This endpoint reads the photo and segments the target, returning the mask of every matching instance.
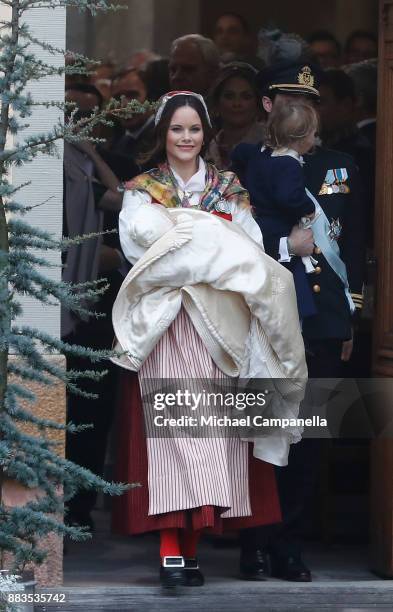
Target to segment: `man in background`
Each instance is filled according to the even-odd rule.
[[[359,169],[364,187],[366,209],[369,220],[367,241],[369,245],[372,241],[375,181],[375,150],[369,140],[359,128],[357,124],[358,114],[358,104],[354,80],[342,70],[333,69],[325,71],[322,76],[320,86],[320,102],[321,136],[323,144],[331,149],[351,155]]]
[[[376,36],[371,32],[362,30],[358,30],[351,33],[346,42],[345,47],[345,63],[351,64],[378,57],[378,41]]]
[[[307,39],[307,41],[315,57],[318,61],[322,69],[333,68],[339,67],[341,62],[341,46],[340,44],[333,34],[325,30],[321,30],[312,33]]]
[[[218,73],[220,60],[218,49],[212,40],[199,34],[190,34],[174,40],[171,46],[169,62],[169,77],[172,90],[182,90],[193,91],[202,95],[206,96]]]
[[[125,156],[137,163],[139,156],[153,146],[154,119],[151,111],[147,111],[142,113],[136,113],[131,117],[119,120],[120,128],[111,145],[111,151],[117,154]],[[147,99],[148,91],[147,86],[143,79],[140,71],[135,68],[131,68],[117,74],[113,81],[112,90],[112,97],[126,105],[134,99],[143,104]]]
[[[247,56],[250,52],[251,43],[249,26],[244,17],[236,13],[228,12],[221,15],[216,21],[214,33],[214,41],[221,55],[231,54],[237,59]]]
[[[362,135],[367,141],[375,152],[376,148],[376,128],[377,106],[377,93],[378,67],[376,59],[370,59],[355,64],[351,64],[343,68],[346,73],[351,79],[354,85],[355,99],[354,117],[357,127]]]

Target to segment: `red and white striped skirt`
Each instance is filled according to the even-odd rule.
[[[113,523],[114,531],[122,533],[138,533],[172,527],[202,529],[208,529],[218,533],[226,529],[237,529],[279,522],[281,517],[273,466],[253,457],[250,444],[237,437],[146,437],[140,383],[144,388],[149,379],[221,379],[224,385],[226,377],[215,365],[183,307],[178,316],[156,346],[137,375],[126,371],[122,372],[118,457],[115,478],[122,482],[139,482],[141,486],[114,500]]]

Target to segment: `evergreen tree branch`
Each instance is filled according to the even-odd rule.
[[[61,353],[65,355],[74,356],[85,358],[89,358],[92,363],[96,363],[101,361],[110,359],[115,353],[110,350],[96,350],[73,344],[70,344],[52,337],[41,330],[34,329],[27,326],[19,327],[15,326],[12,331],[15,334],[23,335],[41,343],[45,349],[45,353],[49,350],[50,353]]]
[[[112,101],[101,112],[97,110],[89,120],[76,120],[76,110],[60,100],[35,101],[28,92],[27,83],[63,73],[90,73],[95,63],[75,53],[64,67],[44,62],[35,56],[31,44],[37,45],[53,57],[64,51],[34,37],[22,15],[26,10],[75,6],[94,14],[98,11],[115,10],[118,6],[106,0],[3,0],[2,4],[11,7],[11,18],[0,21],[0,331],[0,494],[4,477],[12,478],[37,493],[37,499],[19,508],[6,508],[0,496],[0,548],[15,553],[15,566],[22,567],[27,561],[42,562],[46,553],[38,548],[42,536],[53,532],[81,539],[87,535],[82,530],[64,526],[58,519],[64,504],[80,489],[102,491],[111,495],[120,495],[133,485],[108,482],[58,455],[60,441],[49,439],[49,431],[65,430],[71,433],[82,432],[90,426],[59,423],[49,418],[40,418],[34,411],[35,394],[25,386],[24,382],[50,386],[59,381],[70,390],[87,398],[95,397],[79,388],[77,382],[84,379],[98,380],[105,375],[104,371],[87,370],[82,372],[64,369],[51,355],[58,354],[86,357],[96,364],[112,357],[111,351],[94,351],[82,346],[73,346],[40,331],[24,326],[13,325],[12,321],[21,314],[21,306],[17,299],[19,294],[29,294],[44,304],[60,304],[82,317],[102,315],[91,310],[91,305],[106,289],[105,279],[72,285],[46,277],[43,270],[60,265],[49,261],[40,252],[59,252],[82,243],[87,238],[79,236],[72,239],[57,239],[51,234],[22,221],[19,217],[37,206],[19,202],[15,194],[24,187],[11,185],[7,174],[12,166],[24,165],[40,155],[58,155],[57,142],[64,137],[72,142],[85,138],[96,143],[91,130],[98,124],[111,125],[113,117],[129,117],[138,112],[143,112],[153,105]],[[65,125],[59,120],[47,133],[23,136],[33,109],[38,106],[66,111],[70,119]],[[38,435],[25,432],[24,424],[33,425]],[[17,359],[9,359],[10,349],[15,353]],[[93,239],[103,234],[99,233],[87,237]],[[12,145],[6,138],[14,135]]]

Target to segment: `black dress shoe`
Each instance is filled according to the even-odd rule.
[[[204,583],[204,577],[201,571],[200,571],[197,558],[185,558],[185,577],[187,586],[202,586]]]
[[[284,580],[296,582],[311,582],[312,580],[311,573],[302,560],[300,556],[276,557],[271,555],[270,559],[271,567],[271,576],[284,579]]]
[[[250,552],[242,552],[240,559],[240,574],[242,579],[254,581],[264,581],[268,576],[266,554],[260,549]]]
[[[185,562],[183,557],[179,556],[167,556],[163,558],[162,564],[160,568],[160,579],[161,585],[165,588],[174,588],[177,586],[181,586],[186,584],[185,575]]]

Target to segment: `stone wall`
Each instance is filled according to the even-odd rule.
[[[66,413],[66,397],[64,385],[58,382],[49,387],[34,383],[29,383],[25,386],[36,395],[36,404],[25,404],[24,408],[29,410],[36,416],[61,423],[65,423]],[[63,580],[63,538],[57,535],[51,534],[41,541],[41,547],[49,553],[44,565],[32,567],[38,585],[47,587],[61,585]],[[5,505],[11,507],[20,506],[40,496],[40,491],[36,489],[29,489],[12,480],[5,480],[2,489],[2,500]],[[52,430],[48,429],[43,432],[39,431],[36,426],[23,424],[20,428],[30,435],[41,437],[45,435],[51,440],[57,443],[57,452],[64,457],[65,449],[65,433],[61,430]],[[46,359],[58,367],[65,367],[65,361],[63,357],[46,355]],[[12,564],[11,556],[5,556],[4,568],[9,568]]]

